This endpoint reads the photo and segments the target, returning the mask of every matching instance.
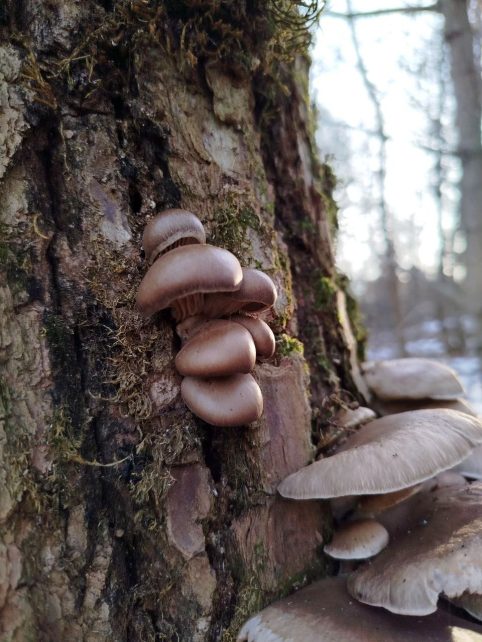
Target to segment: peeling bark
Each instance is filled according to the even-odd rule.
[[[2,364],[0,396],[0,560],[0,637],[8,642],[72,640],[87,641],[232,640],[244,617],[276,596],[324,572],[321,544],[330,522],[326,509],[311,502],[294,505],[275,496],[277,481],[313,458],[314,445],[340,398],[357,395],[355,347],[347,320],[339,323],[340,289],[333,263],[330,236],[331,174],[315,162],[306,101],[300,82],[307,76],[304,61],[284,65],[283,79],[290,96],[257,72],[214,60],[180,64],[180,52],[151,34],[149,18],[128,38],[128,23],[108,2],[40,1],[9,2],[0,27],[5,44],[0,48],[1,196],[0,356]],[[258,266],[271,275],[281,292],[271,323],[279,338],[278,355],[255,371],[266,398],[266,413],[251,429],[215,430],[193,417],[181,401],[173,358],[179,346],[168,312],[143,321],[134,309],[134,293],[146,268],[139,246],[143,227],[153,212],[179,205],[198,213],[212,241],[235,252],[245,266]],[[288,335],[300,337],[306,357]],[[128,6],[144,11],[145,4],[133,2]]]

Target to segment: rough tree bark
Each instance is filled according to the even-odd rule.
[[[283,501],[275,493],[277,482],[312,458],[332,428],[330,420],[339,403],[358,394],[352,303],[334,269],[330,230],[334,220],[331,173],[314,155],[306,93],[307,60],[299,55],[290,60],[303,33],[297,14],[285,13],[282,2],[265,3],[262,11],[245,2],[168,2],[89,0],[9,0],[0,10],[0,215],[1,219],[0,408],[0,636],[3,641],[234,641],[238,625],[262,604],[327,570],[320,548],[331,522],[322,503]],[[245,265],[258,265],[273,277],[281,293],[272,325],[278,336],[277,355],[255,371],[265,397],[265,415],[254,428],[214,429],[193,418],[182,402],[172,360],[178,346],[173,323],[167,312],[143,322],[133,307],[135,290],[146,268],[140,249],[140,234],[150,215],[171,206],[184,206],[200,216],[212,242],[234,251]]]

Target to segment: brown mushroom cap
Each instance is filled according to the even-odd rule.
[[[238,635],[237,642],[458,642],[482,642],[482,627],[441,611],[423,618],[408,618],[390,614],[383,610],[369,607],[350,599],[345,587],[345,577],[335,577],[318,581],[269,606],[246,622]]]
[[[277,292],[274,284],[268,275],[259,270],[250,268],[243,268],[243,277],[241,286],[236,292],[226,293],[219,291],[205,297],[203,309],[203,314],[210,317],[228,316],[238,312],[255,313],[259,313],[272,307],[276,301],[277,297]]]
[[[182,348],[175,358],[175,364],[179,373],[184,376],[213,377],[226,376],[238,373],[248,373],[254,369],[256,358],[256,352],[255,345],[250,333],[240,325],[226,320],[216,320],[205,324],[199,330]]]
[[[376,521],[371,519],[362,519],[344,524],[340,528],[336,530],[330,543],[324,546],[324,552],[335,559],[346,560],[357,560],[370,558],[376,555],[388,545],[389,539],[389,535],[385,527]]]
[[[187,301],[193,295],[221,291],[233,291],[240,287],[242,276],[241,266],[235,256],[226,250],[209,245],[188,245],[175,248],[162,256],[151,266],[140,285],[137,294],[137,306],[144,316],[149,316],[158,311],[176,304],[180,307],[175,310],[177,316],[184,318],[198,314],[199,310],[191,309],[189,304],[182,308],[182,303]]]
[[[228,377],[204,379],[196,377],[185,377],[181,384],[181,394],[186,404],[193,413],[211,425],[227,427],[245,425],[257,420],[261,416],[263,409],[263,400],[260,388],[254,378],[249,374],[236,374]]]
[[[172,248],[181,244],[203,244],[207,241],[203,226],[197,217],[192,213],[188,211],[180,209],[169,209],[160,213],[150,220],[144,229],[143,238],[143,248],[148,262],[151,263],[160,255]]]
[[[377,397],[383,400],[420,399],[444,399],[449,400],[456,399],[464,394],[463,387],[456,374],[451,368],[439,362],[427,359],[417,358],[404,358],[374,362],[367,362],[362,365],[363,373],[368,386]]]
[[[243,326],[249,331],[253,339],[256,349],[256,354],[258,358],[268,358],[272,357],[275,351],[275,337],[270,327],[263,320],[249,316],[243,315],[235,315],[230,318],[230,320]]]
[[[444,594],[449,598],[458,596],[465,592],[482,593],[482,484],[475,483],[466,487],[441,488],[440,491],[417,496],[421,498],[418,509],[412,517],[413,524],[408,532],[393,540],[393,544],[367,565],[359,568],[348,580],[348,590],[353,597],[367,604],[383,607],[392,612],[407,615],[426,615],[436,611],[439,595]]]
[[[358,432],[350,436],[340,450],[334,455],[318,461],[290,475],[279,485],[278,490],[282,496],[294,499],[332,498],[353,495],[377,494],[397,491],[414,485],[432,477],[438,473],[454,466],[468,456],[474,447],[482,442],[482,421],[463,413],[445,409],[421,410],[392,415],[371,421],[360,428]]]

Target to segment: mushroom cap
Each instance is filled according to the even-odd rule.
[[[137,307],[144,316],[149,316],[160,310],[168,307],[177,300],[194,294],[221,291],[233,291],[240,287],[242,276],[241,266],[235,256],[226,250],[209,245],[189,245],[178,247],[161,256],[150,268],[140,284],[137,294]]]
[[[374,609],[350,599],[345,587],[345,577],[335,577],[318,581],[267,607],[244,624],[237,638],[237,642],[457,642],[482,642],[482,626],[469,622],[443,611],[421,619],[407,618],[390,614],[380,609]]]
[[[255,313],[257,314],[272,307],[276,301],[277,297],[277,293],[275,285],[269,276],[260,270],[252,268],[242,268],[243,274],[242,282],[240,288],[235,292],[225,293],[218,291],[205,297],[203,309],[203,314],[210,317],[228,316],[238,312]]]
[[[144,229],[142,245],[148,262],[152,263],[156,258],[170,247],[182,241],[186,244],[205,244],[206,240],[206,235],[202,224],[198,218],[192,213],[188,211],[180,209],[168,209],[160,213],[150,220]]]
[[[471,454],[454,468],[453,471],[471,479],[482,480],[482,445],[473,450]]]
[[[276,344],[274,335],[270,327],[262,320],[254,317],[243,315],[235,315],[230,318],[230,320],[243,326],[249,331],[253,339],[256,349],[256,354],[258,358],[268,358],[272,357],[275,351]]]
[[[376,418],[376,413],[370,408],[360,406],[356,409],[346,408],[341,409],[336,415],[335,418],[336,423],[347,429],[355,428]]]
[[[361,427],[359,431],[349,437],[338,453],[318,461],[285,478],[277,488],[282,496],[294,499],[325,499],[353,495],[379,494],[397,491],[424,481],[462,461],[482,440],[482,422],[478,419],[453,410],[439,409],[413,411],[376,419]]]
[[[178,372],[184,376],[213,377],[225,376],[238,373],[248,373],[254,369],[256,358],[256,351],[254,342],[250,333],[239,324],[224,320],[215,320],[203,325],[199,330],[182,348],[176,356],[175,363]]]
[[[404,615],[427,615],[436,611],[439,595],[443,593],[448,597],[456,597],[467,591],[473,593],[482,593],[482,484],[475,483],[466,487],[444,487],[431,493],[424,494],[411,518],[413,522],[409,530],[393,540],[393,544],[369,564],[359,568],[348,580],[348,590],[353,597],[367,604],[383,607],[392,612]]]
[[[387,546],[389,541],[389,535],[385,527],[376,521],[371,519],[362,519],[344,524],[337,530],[336,530],[330,543],[324,546],[324,552],[335,559],[346,560],[355,560],[366,559],[375,556]]]
[[[368,386],[377,397],[383,400],[418,399],[444,399],[448,400],[455,399],[464,394],[462,385],[454,371],[446,365],[433,360],[418,358],[403,358],[374,362],[365,362],[362,366],[364,376]]]
[[[204,379],[196,377],[185,377],[181,384],[181,394],[186,404],[193,413],[211,425],[227,427],[245,425],[257,420],[261,416],[263,409],[263,400],[261,391],[255,379],[249,374],[236,374],[228,377]]]

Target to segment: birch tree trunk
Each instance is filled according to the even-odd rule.
[[[335,218],[330,170],[315,159],[306,90],[307,64],[299,50],[300,20],[276,1],[254,10],[250,3],[45,0],[10,0],[0,11],[0,203],[1,237],[0,355],[2,366],[0,396],[0,637],[2,641],[232,641],[245,618],[264,604],[327,570],[320,548],[330,527],[330,514],[321,502],[287,502],[275,495],[278,481],[310,461],[326,436],[338,404],[357,395],[356,347],[341,281],[335,272],[330,234]],[[167,312],[145,322],[134,309],[134,293],[146,269],[139,245],[143,227],[151,215],[173,205],[190,209],[201,218],[213,243],[231,249],[246,266],[259,266],[272,276],[280,291],[272,326],[278,337],[276,357],[255,370],[266,400],[263,418],[251,428],[218,429],[196,420],[183,404],[173,361],[178,345],[172,320]]]

